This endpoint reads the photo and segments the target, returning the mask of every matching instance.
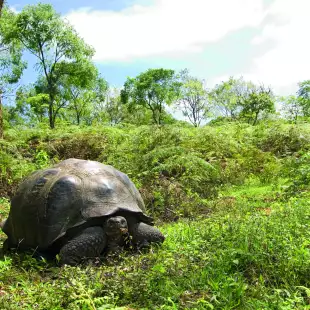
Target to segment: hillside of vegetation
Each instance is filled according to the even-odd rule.
[[[57,267],[56,262],[34,259],[30,254],[12,253],[0,260],[0,309],[308,309],[310,297],[310,231],[309,227],[310,209],[308,202],[310,129],[308,124],[291,125],[283,122],[266,122],[255,126],[242,123],[230,123],[199,128],[179,126],[172,126],[62,127],[53,130],[42,128],[20,130],[11,128],[5,132],[5,139],[0,141],[0,167],[1,171],[0,216],[4,219],[9,209],[9,201],[21,179],[32,171],[71,157],[95,160],[111,165],[128,174],[139,189],[145,201],[148,213],[154,217],[157,225],[167,237],[162,246],[155,246],[141,253],[128,253],[112,258],[103,258],[99,267]],[[1,242],[6,237],[1,233]]]
[[[257,126],[240,123],[229,123],[225,125],[196,128],[180,126],[159,126],[78,127],[60,127],[56,130],[44,129],[11,129],[6,132],[4,140],[0,140],[1,196],[6,197],[12,196],[19,181],[33,170],[46,167],[70,157],[99,161],[111,165],[124,172],[132,179],[140,190],[150,213],[161,218],[172,216],[169,212],[181,216],[190,217],[193,212],[197,214],[200,206],[204,208],[208,200],[217,196],[218,192],[230,186],[242,185],[248,180],[254,180],[263,184],[277,184],[279,177],[284,178],[290,171],[290,166],[295,159],[305,155],[309,148],[310,128],[309,124],[292,125],[281,122],[265,122]]]

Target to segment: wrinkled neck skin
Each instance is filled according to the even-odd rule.
[[[123,235],[124,235],[121,231],[120,229],[108,229],[105,224],[104,226],[105,234],[106,234],[108,239],[108,243],[112,243],[111,242],[119,244],[120,243],[122,243]]]
[[[112,237],[112,236],[120,234],[120,235],[122,234],[120,230],[121,229],[112,229],[108,227],[105,225],[103,225],[104,230],[106,234],[108,237]]]

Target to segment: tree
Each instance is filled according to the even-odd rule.
[[[16,127],[15,126],[21,125],[25,125],[25,120],[19,112],[17,108],[15,106],[11,106],[3,106],[3,113],[4,125]]]
[[[303,116],[303,107],[302,107],[300,98],[299,98],[295,96],[291,95],[292,96],[282,97],[280,99],[282,106],[282,108],[281,109],[285,117],[286,118],[296,124],[299,116],[300,117]]]
[[[150,69],[142,73],[135,78],[129,78],[127,79],[121,92],[121,100],[123,104],[138,105],[144,106],[152,112],[153,122],[158,125],[162,123],[165,107],[165,105],[171,105],[177,98],[179,89],[181,84],[177,81],[174,70],[162,69]]]
[[[255,125],[259,119],[265,114],[271,113],[275,111],[274,104],[274,96],[271,89],[267,88],[262,85],[258,86],[249,81],[245,81],[242,77],[238,79],[230,77],[228,81],[224,82],[215,86],[214,90],[210,91],[210,98],[216,110],[220,111],[221,115],[229,118],[233,120],[242,119],[250,124]]]
[[[79,89],[77,88],[70,94],[71,98],[71,101],[69,102],[68,109],[74,113],[75,123],[78,125],[80,125],[83,118],[90,114],[91,106],[93,95],[92,91],[83,89]]]
[[[90,114],[91,107],[95,101],[105,96],[108,86],[107,82],[99,76],[98,71],[92,62],[84,61],[81,65],[76,71],[74,75],[67,75],[60,79],[59,84],[59,89],[61,89],[61,97],[67,101],[67,105],[68,109],[74,113],[76,122],[79,125],[82,119],[86,114]]]
[[[107,122],[111,125],[115,125],[121,123],[127,123],[137,125],[143,125],[150,124],[152,119],[151,111],[141,105],[137,105],[123,104],[121,98],[119,89],[115,87],[109,87],[105,93],[102,92],[105,96],[101,98],[99,96],[94,100],[93,111],[91,119],[96,122],[100,123]]]
[[[4,0],[0,0],[0,17],[1,19],[1,15],[4,3]]]
[[[43,122],[48,116],[48,104],[49,98],[47,94],[41,92],[40,85],[30,85],[21,87],[17,90],[15,100],[16,105],[15,109],[15,113],[17,113],[24,117],[26,120],[32,124],[36,122]]]
[[[309,117],[310,115],[310,80],[306,80],[306,81],[301,82],[298,84],[299,88],[297,94],[301,104],[304,116]]]
[[[94,50],[89,46],[80,38],[72,27],[62,19],[60,15],[55,12],[51,5],[39,3],[39,4],[26,6],[14,19],[7,29],[5,37],[6,41],[19,40],[25,49],[31,53],[36,57],[37,61],[36,67],[42,72],[46,87],[45,91],[49,98],[48,106],[49,124],[51,128],[55,128],[55,121],[60,105],[59,89],[60,81],[65,75],[74,76],[85,60],[89,60],[94,55]]]
[[[2,99],[10,93],[12,92],[10,85],[17,83],[26,67],[26,63],[22,61],[22,49],[20,44],[15,39],[10,42],[6,42],[4,39],[4,34],[8,26],[11,22],[14,17],[14,13],[8,9],[4,8],[1,13],[0,26],[0,138],[4,137],[3,136],[3,116]]]
[[[242,109],[242,101],[251,86],[249,83],[244,81],[242,77],[237,79],[230,77],[228,81],[224,81],[221,83],[216,85],[213,90],[209,94],[209,100],[213,106],[214,110],[222,116],[230,118],[233,120],[237,119],[239,114]]]
[[[267,88],[262,85],[256,86],[250,88],[248,92],[242,97],[241,102],[242,110],[240,114],[241,118],[242,118],[252,125],[256,125],[258,120],[262,115],[264,113],[275,113],[274,100],[274,96],[271,88]]]
[[[115,125],[123,121],[128,113],[126,105],[122,104],[121,100],[120,91],[116,88],[110,88],[109,92],[107,93],[107,97],[105,106],[104,110],[108,118],[108,120],[111,125]]]
[[[95,92],[99,82],[106,86],[106,81],[98,76],[98,72],[93,63],[84,60],[76,71],[74,75],[64,75],[58,80],[57,89],[53,110],[53,123],[56,117],[67,119],[69,118],[78,124],[86,114],[90,114],[91,106],[97,95]],[[40,122],[44,121],[48,115],[49,102],[48,87],[45,77],[40,76],[34,84],[27,87],[23,87],[18,90],[16,98],[17,110],[28,119],[32,121],[36,120]]]
[[[297,85],[299,85],[298,96],[304,99],[308,99],[309,101],[310,97],[310,80],[306,80],[306,81],[301,82]]]
[[[196,127],[200,126],[202,120],[206,118],[207,115],[210,111],[210,107],[208,104],[208,93],[206,87],[204,86],[204,82],[194,77],[189,76],[188,70],[181,71],[181,77],[182,85],[180,89],[180,97],[176,105],[181,108],[183,115],[187,117],[192,124]]]

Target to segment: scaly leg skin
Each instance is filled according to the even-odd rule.
[[[164,242],[165,238],[163,234],[156,228],[153,226],[151,226],[142,222],[137,222],[139,223],[135,223],[132,227],[131,233],[133,241],[133,244],[137,246],[138,250],[139,249],[146,247],[150,245],[150,243],[160,243]]]
[[[93,259],[100,256],[100,254],[106,246],[107,242],[107,238],[102,227],[97,226],[95,227],[89,227],[82,231],[82,233],[72,239],[62,247],[59,254],[60,258],[60,266],[65,264],[73,266],[79,264],[84,259]]]

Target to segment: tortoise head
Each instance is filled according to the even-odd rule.
[[[128,226],[127,221],[124,217],[120,216],[114,216],[116,217],[111,217],[107,220],[106,224],[107,234],[111,234],[112,235],[122,233],[120,234],[124,234],[128,232]]]

